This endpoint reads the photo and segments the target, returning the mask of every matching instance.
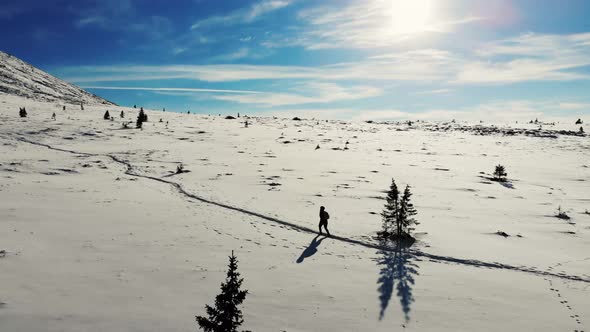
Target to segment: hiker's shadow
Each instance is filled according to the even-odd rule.
[[[414,276],[418,274],[418,266],[414,263],[415,259],[414,255],[409,250],[409,246],[401,244],[397,244],[393,247],[389,247],[384,241],[381,245],[392,249],[385,249],[378,252],[377,264],[381,266],[378,281],[378,286],[380,305],[380,310],[379,319],[382,320],[392,295],[395,286],[397,290],[396,294],[399,299],[406,323],[409,321],[410,317],[411,306],[414,301],[412,293],[412,288],[415,282]]]
[[[318,249],[317,249],[323,240],[327,238],[327,236],[323,236],[322,238],[319,238],[323,235],[316,235],[312,240],[308,247],[302,252],[300,256],[297,260],[296,262],[301,264],[304,260],[304,259],[312,256],[316,253],[317,253]]]

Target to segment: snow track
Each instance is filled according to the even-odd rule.
[[[137,173],[134,171],[134,167],[130,162],[112,154],[99,154],[83,152],[56,147],[43,143],[30,140],[21,136],[16,136],[12,137],[0,136],[5,139],[14,139],[21,142],[44,147],[56,151],[90,157],[103,157],[108,158],[126,168],[125,174],[135,177],[154,181],[166,184],[173,187],[184,196],[208,204],[256,217],[262,219],[288,227],[295,230],[312,234],[318,234],[318,232],[310,228],[265,215],[261,213],[219,202],[197,195],[188,191],[179,183],[161,178]],[[527,273],[543,277],[550,277],[587,283],[590,283],[590,277],[586,276],[579,276],[540,270],[535,267],[519,266],[510,265],[496,262],[486,262],[472,259],[468,259],[437,255],[425,252],[419,249],[412,248],[407,252],[412,256],[427,259],[432,262],[447,264],[455,264],[482,268],[513,271]],[[331,235],[331,239],[354,245],[360,246],[372,249],[388,251],[394,251],[396,248],[375,243],[339,236]]]

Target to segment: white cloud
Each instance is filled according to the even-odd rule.
[[[177,55],[185,52],[189,49],[185,47],[176,47],[172,49],[172,53],[175,55]]]
[[[311,82],[292,90],[290,93],[272,92],[253,95],[228,95],[214,96],[214,99],[235,102],[245,104],[252,104],[265,107],[269,107],[306,104],[315,103],[326,103],[338,101],[350,100],[368,98],[377,96],[381,94],[382,90],[374,87],[364,86],[343,87],[335,84],[329,83]]]
[[[445,94],[447,94],[451,92],[453,90],[449,89],[437,89],[433,90],[428,90],[415,92],[414,94],[419,95]]]
[[[557,81],[586,79],[590,78],[588,74],[572,71],[574,69],[590,65],[590,32],[581,34],[557,35],[546,35],[526,34],[513,38],[498,41],[486,44],[474,53],[481,59],[466,60],[454,79],[454,83],[510,83],[528,81]]]
[[[297,17],[305,23],[304,34],[299,38],[286,42],[301,45],[309,49],[342,48],[357,48],[364,49],[371,48],[388,47],[417,35],[427,33],[445,33],[453,31],[457,25],[467,24],[481,20],[480,17],[470,16],[462,18],[447,18],[439,16],[441,11],[437,10],[437,1],[431,0],[393,1],[389,0],[367,0],[363,1],[357,1],[344,6],[340,2],[333,6],[317,7],[300,11]]]
[[[171,92],[178,92],[189,93],[193,92],[222,93],[252,94],[257,94],[262,92],[257,91],[247,90],[240,90],[218,89],[194,88],[172,88],[160,87],[156,88],[146,87],[129,87],[107,86],[82,86],[82,88],[87,89],[92,89],[115,90],[135,90],[148,91]]]
[[[68,81],[77,83],[84,82],[153,80],[162,79],[189,79],[214,82],[269,79],[277,80],[282,79],[302,79],[327,81],[350,80],[364,80],[405,81],[426,82],[443,80],[452,74],[451,70],[455,67],[453,58],[440,56],[445,52],[437,52],[433,50],[425,50],[398,54],[394,57],[392,56],[365,60],[360,62],[342,63],[331,65],[314,67],[230,64],[208,65],[127,66],[93,66],[64,68],[60,70]]]
[[[590,65],[590,46],[585,46],[586,40],[577,35],[563,35],[552,39],[575,41],[575,46],[569,47],[561,45],[562,50],[542,52],[538,44],[523,42],[508,49],[500,41],[495,48],[487,46],[470,55],[459,55],[441,50],[429,49],[373,56],[362,61],[312,67],[296,66],[252,65],[237,64],[195,65],[78,67],[64,69],[66,80],[73,82],[126,81],[166,79],[188,79],[215,82],[251,80],[271,80],[302,79],[328,81],[350,80],[365,81],[411,81],[424,84],[432,82],[462,84],[507,84],[531,81],[557,81],[590,79],[589,75],[576,69]],[[242,48],[235,52],[212,59],[219,61],[230,61],[245,58],[261,57],[265,55],[253,53],[250,48]],[[518,53],[517,57],[511,56],[507,58],[505,52]],[[184,49],[179,49],[175,52],[180,53]],[[541,51],[537,55],[534,51]],[[448,88],[443,86],[439,90]]]
[[[263,15],[290,5],[294,1],[290,0],[264,0],[250,6],[249,8],[236,10],[226,15],[217,16],[213,16],[197,21],[190,27],[193,30],[205,27],[220,25],[230,25],[253,22]]]
[[[485,123],[512,123],[516,121],[523,123],[537,118],[544,121],[561,121],[565,123],[572,123],[580,116],[584,115],[580,113],[570,114],[558,111],[561,105],[578,107],[578,103],[562,103],[551,100],[534,101],[530,100],[500,100],[465,107],[442,109],[424,109],[416,111],[406,111],[398,109],[371,109],[329,108],[325,109],[313,108],[301,108],[266,111],[258,114],[274,115],[286,117],[301,116],[308,118],[333,119],[349,119],[355,121],[364,121],[368,120],[379,121],[398,121],[413,120],[436,121],[449,121],[453,120],[477,123],[481,120]],[[586,114],[590,114],[590,109],[586,108]]]
[[[569,102],[568,102],[561,102],[563,103],[559,103],[559,109],[566,110],[585,110],[590,112],[590,103]]]

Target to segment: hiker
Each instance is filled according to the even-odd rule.
[[[322,225],[326,231],[327,235],[330,236],[330,233],[327,227],[328,225],[328,223],[329,215],[327,211],[325,211],[325,207],[321,205],[319,215],[320,216],[319,229],[319,233],[322,234]]]

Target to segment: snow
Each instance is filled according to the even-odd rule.
[[[87,92],[76,86],[55,77],[9,54],[0,51],[0,93],[7,95],[16,95],[28,98],[34,100],[54,102],[62,102],[70,104],[76,104],[76,107],[80,108],[80,103],[89,104],[113,105],[114,104],[97,96]]]
[[[134,121],[139,110],[98,103],[86,106],[83,112],[75,102],[62,111],[63,101],[47,102],[0,94],[0,249],[7,252],[0,260],[0,331],[195,331],[195,316],[204,314],[204,304],[212,304],[226,273],[227,257],[234,249],[248,294],[243,307],[245,329],[256,331],[456,331],[587,331],[590,317],[590,215],[584,213],[590,206],[589,137],[557,134],[555,139],[528,135],[475,135],[473,131],[434,129],[432,123],[405,124],[302,120],[256,117],[231,120],[222,117],[146,110],[149,120],[142,130],[122,128],[122,121]],[[405,251],[383,246],[373,238],[381,226],[380,214],[392,176],[401,188],[411,184],[418,213],[417,243]],[[317,237],[318,209],[323,204],[329,213],[332,238]],[[487,179],[499,162],[506,167],[510,184],[505,186]],[[577,131],[574,120],[545,128]],[[569,222],[552,217],[560,205],[572,218]],[[18,107],[27,107],[28,118],[18,118]],[[189,172],[173,174],[181,162]],[[107,108],[115,121],[101,119]],[[539,126],[520,123],[519,127],[533,130]],[[507,232],[509,237],[495,235],[496,230]],[[127,118],[117,117],[123,109]]]

